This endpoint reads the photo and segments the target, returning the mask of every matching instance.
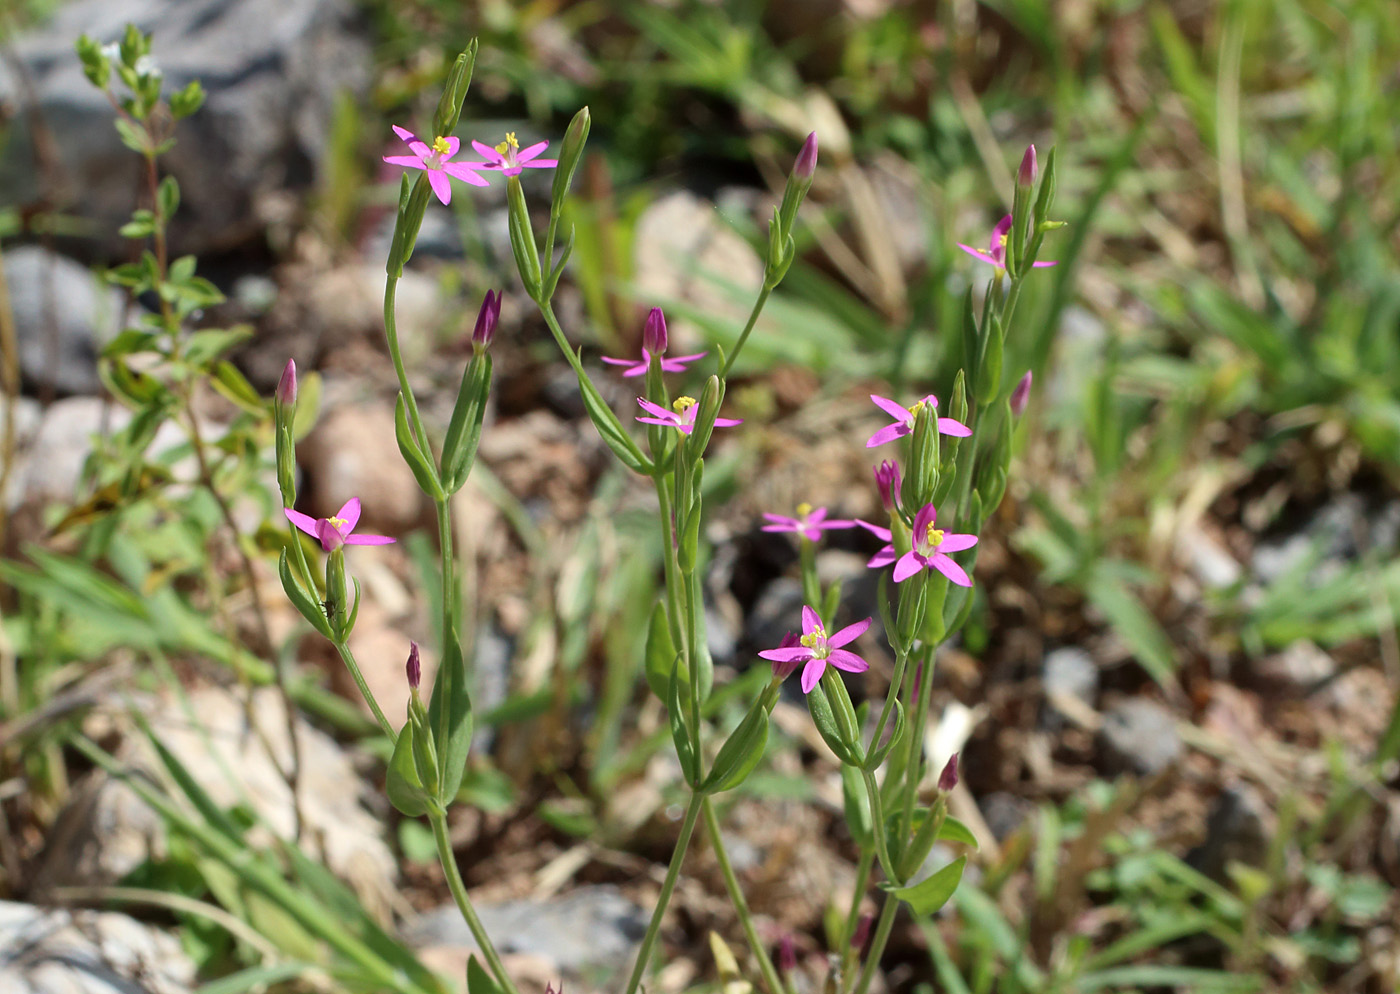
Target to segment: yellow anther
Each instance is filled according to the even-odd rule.
[[[801,645],[806,648],[812,649],[817,647],[826,640],[826,635],[823,628],[819,626],[813,631],[803,635],[799,640]]]
[[[442,136],[437,136],[432,144],[432,149],[436,154],[444,155],[450,153],[450,145],[447,139]]]
[[[508,132],[504,141],[495,146],[495,150],[502,155],[506,155],[509,151],[519,149],[519,144],[515,132]]]
[[[348,523],[346,519],[336,517],[332,517],[325,520],[334,528],[338,530],[343,527]]]
[[[697,402],[694,398],[687,396],[681,396],[674,401],[672,405],[673,409],[676,413],[682,413],[692,407],[696,406]]]
[[[912,417],[917,417],[926,405],[926,401],[920,400],[908,409]]]
[[[945,531],[938,529],[931,523],[927,526],[926,535],[927,545],[932,549],[938,548],[944,540],[945,536]]]
[[[799,504],[796,508],[799,518],[805,518],[810,515],[813,509],[811,503],[804,502]]]

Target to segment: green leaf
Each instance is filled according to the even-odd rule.
[[[445,494],[434,467],[413,436],[408,423],[404,395],[400,392],[397,399],[395,413],[395,431],[399,449],[404,460],[412,472],[421,490],[437,502],[445,498]]]
[[[1170,690],[1176,683],[1176,662],[1173,648],[1166,634],[1156,620],[1123,580],[1100,562],[1096,565],[1086,589],[1089,601],[1104,614],[1110,624],[1131,650],[1139,663],[1158,684]]]
[[[857,767],[843,764],[840,769],[842,781],[843,805],[846,822],[853,838],[862,849],[870,849],[874,846],[873,823],[869,803],[869,797],[865,790],[863,778]]]
[[[638,473],[650,476],[655,468],[632,440],[582,368],[580,360],[577,372],[583,402],[586,412],[604,441],[624,465]]]
[[[153,350],[159,338],[156,334],[141,329],[129,328],[122,331],[105,345],[101,354],[103,358],[114,359],[131,354]]]
[[[872,772],[877,769],[885,760],[890,752],[903,737],[905,729],[905,721],[903,705],[896,698],[893,729],[884,743],[872,743],[872,747],[864,765],[865,769]]]
[[[673,667],[678,657],[671,635],[664,604],[658,600],[651,614],[645,650],[644,675],[651,690],[662,701],[669,701]],[[681,666],[682,679],[688,679],[688,673]]]
[[[405,724],[395,743],[386,778],[386,790],[389,800],[397,810],[409,817],[419,817],[428,811],[428,798],[417,771],[413,755],[411,725]]]
[[[169,103],[172,115],[177,120],[192,115],[200,109],[205,99],[205,93],[199,80],[192,80],[187,86],[173,94],[170,98]]]
[[[176,213],[180,202],[180,191],[178,182],[174,176],[168,175],[161,180],[158,190],[157,202],[159,206],[161,217],[168,223],[169,219]],[[190,269],[192,275],[193,269],[193,257],[185,256],[191,260]]]
[[[861,759],[855,754],[842,734],[830,702],[822,685],[819,681],[807,696],[809,711],[820,735],[843,764],[859,767]]]
[[[724,743],[716,756],[711,771],[701,788],[706,793],[718,793],[732,789],[743,782],[762,759],[768,738],[769,724],[769,714],[760,697]]]
[[[947,815],[937,835],[937,840],[960,843],[977,849],[978,845],[975,835],[962,821]]]
[[[685,707],[690,695],[688,681],[681,678],[682,669],[680,656],[678,653],[673,660],[668,689],[668,720],[672,738],[680,763],[688,784],[695,788],[700,782],[700,768],[687,725]]]
[[[123,117],[119,117],[114,120],[114,124],[119,133],[122,143],[129,149],[144,156],[147,152],[148,140],[145,130],[137,124]]]
[[[301,581],[292,572],[286,548],[281,551],[279,562],[279,573],[284,590],[293,604],[308,622],[319,632],[328,639],[334,637],[322,602],[304,587]]]
[[[442,775],[442,783],[439,797],[444,806],[454,798],[462,781],[470,748],[473,726],[473,709],[467,685],[467,673],[458,635],[455,630],[450,630],[428,708],[428,724],[433,729]]]
[[[965,854],[919,883],[905,887],[890,889],[890,893],[909,904],[916,915],[931,915],[940,909],[952,897],[960,882],[967,860]]]
[[[267,414],[268,407],[243,374],[228,360],[219,360],[214,367],[211,383],[217,391],[249,413],[262,418]]]
[[[448,493],[454,493],[463,486],[470,473],[478,447],[492,375],[492,361],[488,353],[483,352],[474,356],[465,369],[443,444],[440,464],[442,468],[442,483]]]
[[[477,960],[474,954],[469,957],[467,968],[467,988],[468,994],[505,994],[502,990]]]
[[[183,354],[186,361],[194,366],[204,366],[252,336],[253,330],[251,326],[243,325],[228,329],[210,329],[198,331],[189,336],[184,345]]]

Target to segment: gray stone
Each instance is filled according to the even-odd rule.
[[[1026,823],[1035,812],[1035,804],[1028,799],[1003,791],[996,791],[978,799],[978,806],[985,822],[998,842],[1004,841]]]
[[[195,967],[175,937],[119,913],[37,907],[20,903],[0,902],[0,990],[7,994],[184,994],[192,989],[196,979]]]
[[[1293,694],[1307,694],[1317,689],[1333,677],[1337,671],[1337,663],[1330,655],[1314,643],[1307,640],[1297,640],[1280,652],[1258,660],[1254,664],[1255,677],[1267,688]]]
[[[83,32],[103,43],[120,39],[128,21],[154,35],[152,57],[163,73],[167,95],[198,78],[209,95],[203,110],[175,126],[176,144],[161,163],[182,185],[182,205],[172,233],[172,245],[197,254],[242,242],[262,231],[264,199],[282,189],[309,189],[325,170],[334,100],[342,92],[362,93],[368,81],[368,46],[356,33],[357,11],[349,0],[78,0],[61,5],[44,29],[15,40],[14,51],[36,93],[38,115],[60,145],[58,170],[37,169],[25,91],[8,61],[0,64],[0,101],[17,105],[11,138],[0,162],[0,185],[10,203],[29,203],[46,196],[70,206],[111,236],[130,214],[139,159],[120,143],[107,98],[84,78],[73,42]]]
[[[394,408],[377,400],[330,409],[299,446],[298,457],[307,478],[306,499],[298,501],[304,511],[320,518],[332,515],[351,497],[361,498],[364,530],[398,534],[411,529],[419,522],[424,498],[411,471],[404,461],[395,441]]]
[[[746,621],[745,636],[751,644],[760,648],[776,647],[787,632],[792,631],[800,634],[803,599],[802,585],[799,581],[790,577],[779,577],[766,586],[756,600]]]
[[[557,970],[575,977],[586,971],[616,971],[627,965],[644,935],[650,917],[645,909],[626,898],[616,887],[587,886],[548,900],[520,900],[495,904],[477,903],[477,910],[483,926],[502,954],[528,954],[549,961]],[[472,949],[477,946],[455,905],[447,905],[421,917],[407,928],[408,941],[418,948],[451,946]]]
[[[62,394],[94,394],[101,388],[97,372],[97,356],[103,345],[118,332],[124,306],[121,292],[104,285],[94,273],[70,259],[35,246],[23,246],[4,253],[4,270],[18,337],[21,374],[30,384]]]
[[[1268,806],[1258,791],[1249,785],[1241,783],[1227,787],[1216,800],[1208,817],[1204,842],[1187,854],[1187,863],[1212,879],[1224,882],[1230,862],[1237,862],[1260,867],[1268,850],[1270,816]]]
[[[1259,581],[1267,586],[1284,577],[1314,555],[1320,558],[1325,574],[1339,569],[1340,562],[1356,558],[1366,540],[1367,526],[1367,512],[1363,498],[1353,492],[1341,495],[1323,507],[1298,531],[1276,539],[1260,542],[1253,552],[1251,567]]]
[[[1176,719],[1167,708],[1148,698],[1133,697],[1118,701],[1105,714],[1099,737],[1100,754],[1104,767],[1111,772],[1130,772],[1145,776],[1156,774],[1168,768],[1178,761],[1183,751],[1183,745],[1176,727]]]
[[[1045,658],[1042,665],[1042,686],[1049,707],[1042,715],[1042,726],[1052,730],[1063,726],[1056,701],[1066,698],[1079,701],[1091,710],[1095,705],[1099,687],[1100,672],[1097,665],[1089,654],[1079,647],[1065,646],[1051,651]]]
[[[473,704],[478,714],[486,714],[505,701],[509,691],[510,664],[514,651],[514,642],[491,624],[483,624],[476,637],[475,654],[472,661],[471,686]],[[478,722],[473,737],[473,749],[483,753],[489,752],[494,742],[496,729],[484,722]]]

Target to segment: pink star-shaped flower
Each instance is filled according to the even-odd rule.
[[[867,618],[827,636],[816,610],[804,605],[802,612],[804,633],[794,647],[789,645],[786,637],[780,647],[759,652],[759,656],[778,664],[783,664],[784,676],[791,672],[797,664],[805,663],[800,683],[804,694],[809,694],[823,675],[828,664],[846,672],[861,673],[869,668],[869,663],[853,652],[842,648],[860,636],[871,626],[872,618]],[[779,668],[775,664],[774,671],[778,675]]]
[[[487,160],[487,163],[477,164],[476,168],[487,170],[497,170],[506,176],[517,176],[526,168],[552,168],[557,166],[557,160],[536,158],[549,146],[547,141],[537,143],[521,150],[514,132],[508,132],[505,140],[493,148],[475,140],[471,142],[472,148]]]
[[[475,186],[486,187],[490,183],[476,171],[487,167],[478,163],[449,161],[457,154],[460,147],[460,140],[451,136],[438,136],[430,146],[415,137],[411,131],[393,125],[394,132],[408,144],[414,154],[406,156],[384,156],[383,161],[390,164],[425,170],[432,190],[442,204],[449,205],[451,200],[451,186],[448,176],[454,177]]]
[[[909,408],[905,408],[893,400],[877,395],[869,395],[872,401],[896,421],[879,430],[867,441],[867,448],[873,448],[911,433],[918,413],[925,407],[937,408],[937,399],[930,393]],[[941,417],[936,420],[938,433],[959,437],[966,437],[972,435],[972,430],[955,419]]]
[[[694,399],[689,397],[679,397],[673,404],[673,410],[669,410],[643,398],[638,398],[638,404],[652,416],[648,417],[638,416],[635,420],[644,423],[673,427],[688,435],[693,432],[698,405]],[[733,419],[716,417],[714,427],[734,426],[742,423],[742,419]]]
[[[623,377],[632,377],[644,375],[648,368],[653,354],[643,346],[640,360],[608,357],[602,357],[602,362],[612,365],[626,367],[622,373]],[[705,356],[708,353],[703,351],[699,353],[673,357],[661,357],[661,371],[667,373],[683,372],[687,364]]]
[[[804,503],[797,507],[798,517],[791,517],[763,512],[763,517],[769,522],[760,529],[765,532],[793,532],[812,542],[820,540],[823,531],[833,529],[843,529],[855,527],[855,520],[827,519],[827,509],[824,507],[813,509],[810,504]]]
[[[933,504],[927,504],[916,514],[912,530],[913,548],[901,556],[893,548],[891,530],[860,520],[855,522],[888,544],[874,555],[867,564],[869,568],[881,568],[893,563],[895,567],[893,577],[897,583],[908,579],[922,569],[935,569],[959,586],[970,587],[973,582],[964,569],[949,557],[948,553],[963,551],[977,545],[978,537],[968,534],[946,532],[935,527],[936,510]]]
[[[957,243],[959,248],[975,258],[993,266],[1000,272],[1004,272],[1006,257],[1006,243],[1012,222],[1012,216],[1008,213],[994,228],[990,238],[988,251],[984,252],[962,243]],[[1033,268],[1048,268],[1056,265],[1057,261],[1038,261],[1033,263]]]
[[[395,543],[395,539],[387,536],[368,534],[353,534],[361,513],[361,504],[359,498],[351,498],[333,517],[316,519],[290,508],[285,509],[286,516],[299,530],[318,539],[325,551],[331,551],[343,545],[382,545]]]

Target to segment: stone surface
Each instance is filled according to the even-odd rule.
[[[0,65],[0,102],[16,104],[10,139],[0,158],[0,187],[9,203],[26,204],[46,196],[97,222],[101,233],[112,236],[129,215],[139,160],[120,143],[107,99],[84,78],[72,46],[83,32],[103,43],[119,39],[128,21],[154,35],[152,56],[164,74],[167,95],[198,77],[209,95],[203,110],[176,125],[176,144],[161,163],[182,185],[182,204],[171,238],[180,251],[198,254],[240,243],[261,232],[266,199],[280,190],[312,188],[325,168],[334,100],[343,91],[362,93],[368,82],[368,46],[358,32],[359,15],[349,0],[79,0],[60,5],[46,27],[15,40],[14,52],[36,94],[39,115],[61,155],[52,169],[37,169],[24,89],[8,59]]]
[[[306,478],[305,496],[297,501],[300,509],[319,518],[332,515],[352,496],[362,499],[362,529],[394,535],[414,527],[420,519],[424,500],[411,471],[403,460],[396,443],[393,407],[376,400],[334,408],[326,413],[298,447],[298,458]]]
[[[476,909],[486,930],[503,954],[526,954],[548,961],[558,972],[574,978],[586,972],[616,972],[628,965],[646,930],[649,917],[647,910],[627,899],[616,887],[603,885],[588,886],[545,900],[520,900],[497,904],[479,903]],[[450,947],[475,950],[476,944],[455,905],[447,905],[423,916],[406,929],[409,942],[417,948]]]
[[[1051,729],[1062,728],[1063,722],[1057,702],[1067,699],[1080,702],[1090,710],[1095,706],[1099,687],[1100,673],[1097,665],[1089,654],[1079,647],[1064,646],[1047,653],[1042,665],[1042,685],[1048,708],[1042,712],[1041,726]]]
[[[996,791],[979,798],[977,802],[985,822],[998,842],[1002,842],[1023,826],[1035,814],[1035,804],[1028,799],[1003,791]]]
[[[35,246],[22,246],[5,252],[3,265],[18,339],[21,372],[27,384],[62,395],[98,393],[97,356],[104,343],[118,333],[123,311],[123,295],[114,288],[104,285],[90,269],[68,258]]]
[[[0,990],[7,994],[184,994],[193,988],[196,968],[174,937],[119,913],[37,907],[13,902],[0,902]]]
[[[1120,700],[1107,710],[1099,736],[1100,756],[1105,768],[1111,772],[1130,772],[1145,776],[1155,774],[1172,766],[1181,756],[1183,747],[1173,714],[1161,704],[1147,698],[1133,697]]]
[[[1338,664],[1330,655],[1314,643],[1307,640],[1300,640],[1291,644],[1280,652],[1254,661],[1254,674],[1258,682],[1268,689],[1291,694],[1307,694],[1317,689],[1336,674]]]
[[[1261,866],[1268,851],[1270,811],[1267,804],[1258,790],[1247,784],[1242,783],[1227,787],[1216,800],[1208,817],[1204,842],[1186,855],[1188,864],[1213,879],[1224,882],[1228,877],[1228,866],[1232,861],[1254,866]]]
[[[166,698],[152,703],[146,714],[152,727],[219,806],[247,805],[261,820],[249,833],[250,844],[266,845],[270,833],[287,840],[294,835],[295,815],[283,770],[289,765],[290,741],[281,699],[274,688],[255,690],[248,710],[241,697],[216,686],[191,691],[187,704]],[[383,824],[361,805],[362,784],[344,748],[298,715],[295,727],[301,762],[300,797],[303,819],[302,848],[352,887],[371,912],[386,915],[393,899],[397,863],[383,837]],[[165,853],[163,823],[124,782],[96,773],[81,784],[48,840],[32,892],[46,894],[56,886],[113,884],[149,857]],[[124,764],[164,781],[165,777],[149,743],[134,730],[127,734],[117,755]]]

